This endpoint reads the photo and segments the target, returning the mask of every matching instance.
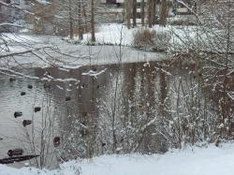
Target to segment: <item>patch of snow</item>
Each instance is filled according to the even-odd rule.
[[[55,86],[61,90],[65,89],[64,88],[58,85]]]
[[[168,152],[163,155],[158,154],[148,155],[135,154],[121,155],[106,155],[89,159],[77,160],[73,160],[65,163],[61,165],[59,169],[55,170],[41,170],[34,168],[27,167],[19,169],[11,168],[4,165],[0,165],[0,175],[14,175],[18,174],[23,175],[51,175],[58,174],[75,175],[79,174],[78,171],[82,175],[151,175],[198,175],[219,175],[221,174],[230,175],[234,173],[233,166],[234,168],[234,143],[225,143],[218,147],[211,145],[206,148],[194,147],[187,147],[182,150],[172,150]]]
[[[103,24],[97,27],[97,31],[95,34],[96,39],[96,43],[102,44],[119,45],[128,46],[132,46],[133,36],[134,31],[138,30],[136,29],[127,29],[126,25],[118,24],[110,23],[112,24]],[[84,40],[81,42],[84,44],[90,42],[91,38],[91,34],[89,33],[84,35]]]
[[[234,91],[230,92],[227,93],[230,98],[234,101]]]
[[[47,5],[52,4],[46,0],[36,0],[37,2],[43,5]]]
[[[81,74],[84,75],[92,76],[96,78],[97,78],[97,76],[105,72],[106,70],[106,68],[98,72],[96,71],[90,70],[90,71],[85,73],[85,72]]]

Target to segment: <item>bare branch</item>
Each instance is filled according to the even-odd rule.
[[[2,58],[15,56],[18,55],[23,55],[29,53],[33,53],[35,51],[42,50],[40,49],[51,48],[49,47],[39,47],[41,48],[36,48],[23,51],[17,52],[8,53],[4,53],[0,55],[0,60]]]

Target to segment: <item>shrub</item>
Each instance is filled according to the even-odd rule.
[[[195,17],[191,15],[187,15],[181,16],[178,15],[178,16],[170,18],[167,19],[167,24],[172,25],[179,26],[183,25],[188,26],[186,25],[193,26],[197,25],[196,23],[196,19]]]
[[[160,31],[157,31],[157,33],[155,37],[154,38],[154,46],[151,48],[155,51],[166,51],[168,49],[169,43],[171,39],[171,35],[170,31],[164,30]]]
[[[151,49],[154,44],[154,39],[156,35],[156,31],[155,30],[143,29],[139,29],[134,35],[134,47],[141,49],[148,50],[153,50]]]
[[[170,39],[171,39],[171,35],[169,31],[158,31],[147,29],[139,29],[134,35],[134,47],[148,51],[166,51],[168,47]]]

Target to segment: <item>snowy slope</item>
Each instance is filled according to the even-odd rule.
[[[1,165],[0,166],[0,175],[53,175],[57,174],[66,175],[77,175],[79,171],[83,175],[219,175],[221,174],[226,175],[230,175],[234,174],[234,143],[228,143],[222,145],[218,147],[211,145],[207,148],[190,147],[183,150],[174,150],[167,153],[163,155],[141,155],[137,154],[125,155],[109,155],[87,159],[79,161],[72,161],[62,164],[59,170],[38,170],[34,168],[28,168],[16,169]]]

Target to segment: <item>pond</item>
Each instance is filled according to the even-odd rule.
[[[0,115],[1,119],[0,128],[0,158],[6,158],[8,150],[22,147],[25,155],[41,155],[37,158],[28,161],[32,166],[52,168],[56,168],[60,162],[67,161],[71,159],[88,158],[105,154],[115,154],[139,152],[144,154],[163,153],[167,151],[169,147],[180,147],[182,142],[211,141],[210,136],[215,133],[216,124],[218,116],[218,105],[212,98],[212,94],[209,90],[201,88],[201,83],[192,68],[180,69],[167,65],[163,62],[117,64],[109,65],[87,66],[71,70],[60,69],[55,67],[43,68],[33,68],[19,71],[31,75],[34,79],[18,78],[11,78],[0,74]],[[24,163],[14,163],[13,166],[20,167],[24,166]],[[22,116],[14,116],[14,112],[22,112]]]

